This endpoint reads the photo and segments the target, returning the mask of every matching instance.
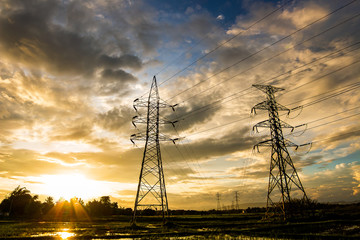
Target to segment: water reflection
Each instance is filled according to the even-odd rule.
[[[65,240],[69,238],[70,237],[75,236],[75,234],[70,232],[69,233],[69,229],[62,229],[62,230],[61,232],[57,232],[56,235],[60,236],[61,239]]]

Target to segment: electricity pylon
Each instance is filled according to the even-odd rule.
[[[292,189],[293,185],[300,194],[298,195],[302,201],[309,201],[296,170],[289,153],[286,147],[299,147],[299,146],[284,138],[282,130],[284,128],[291,128],[292,130],[295,128],[280,120],[278,111],[285,111],[290,112],[290,110],[276,102],[275,93],[284,89],[271,86],[272,85],[254,85],[252,86],[262,91],[267,95],[267,99],[253,107],[251,112],[256,114],[256,110],[268,110],[269,119],[258,123],[253,127],[253,131],[259,127],[270,128],[271,139],[260,142],[253,147],[255,148],[259,148],[259,146],[267,146],[271,147],[271,154],[269,180],[268,187],[266,217],[279,213],[284,219],[292,213],[287,209],[286,205],[291,203],[293,199]]]
[[[218,193],[216,194],[217,202],[217,211],[220,211],[221,210],[220,197],[220,193]]]
[[[170,107],[174,110],[174,106],[168,104],[160,99],[157,84],[156,78],[154,75],[148,99],[139,98],[134,100],[134,109],[138,112],[139,107],[147,107],[147,117],[145,118],[138,116],[133,117],[132,123],[136,128],[136,123],[146,123],[146,133],[140,133],[131,135],[130,140],[134,143],[135,140],[140,140],[145,141],[145,145],[136,197],[133,216],[132,223],[135,224],[138,211],[146,209],[152,209],[156,211],[161,211],[163,219],[163,223],[168,215],[168,205],[162,161],[159,141],[171,141],[175,142],[176,139],[171,139],[159,133],[159,124],[175,124],[172,122],[160,119],[159,109]]]
[[[238,191],[235,191],[235,210],[239,210],[240,209],[239,204],[239,202],[238,199],[239,201],[238,196]]]

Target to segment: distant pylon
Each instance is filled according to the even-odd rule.
[[[217,200],[217,211],[220,211],[221,210],[220,197],[220,193],[218,193],[216,194]]]
[[[275,93],[284,89],[271,86],[272,85],[254,85],[252,86],[262,91],[267,95],[267,99],[253,107],[252,112],[258,109],[268,111],[269,119],[258,123],[253,128],[253,130],[262,127],[270,128],[271,135],[271,139],[263,141],[255,145],[254,148],[259,148],[259,146],[267,146],[271,147],[271,154],[267,201],[267,208],[266,217],[270,216],[273,214],[279,213],[283,216],[284,220],[290,213],[286,207],[287,204],[290,204],[294,196],[292,187],[294,186],[299,193],[298,197],[304,201],[308,199],[296,170],[289,153],[286,147],[300,147],[283,137],[282,128],[295,128],[280,120],[278,111],[285,111],[290,112],[290,110],[276,102]]]
[[[133,117],[132,123],[136,128],[136,123],[147,123],[146,134],[140,133],[131,135],[130,140],[134,143],[135,140],[140,140],[145,141],[145,145],[142,162],[134,209],[132,223],[135,224],[137,215],[139,210],[150,209],[162,212],[163,222],[168,215],[168,202],[167,198],[163,168],[159,141],[174,141],[177,139],[171,139],[159,133],[159,124],[174,123],[160,119],[159,109],[162,108],[170,107],[174,110],[173,106],[166,103],[160,99],[157,84],[156,78],[154,75],[148,99],[135,99],[133,105],[136,111],[137,111],[139,107],[147,107],[147,117],[145,118],[138,116]]]
[[[239,202],[238,195],[238,191],[235,191],[235,210],[239,210]]]

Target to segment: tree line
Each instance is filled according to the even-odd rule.
[[[119,207],[117,202],[111,202],[110,197],[108,196],[103,196],[98,200],[94,199],[86,203],[80,198],[75,197],[69,200],[61,199],[56,202],[55,203],[53,197],[47,197],[44,202],[40,202],[38,195],[32,195],[30,191],[24,187],[18,186],[7,196],[0,202],[0,214],[1,218],[20,219],[33,219],[56,220],[66,221],[73,220],[89,220],[94,217],[106,217],[114,215],[132,215],[132,209]]]

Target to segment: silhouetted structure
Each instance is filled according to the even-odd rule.
[[[235,191],[235,210],[239,210],[239,204],[238,191]]]
[[[296,170],[289,153],[286,147],[299,147],[299,146],[286,139],[284,139],[282,129],[285,128],[295,128],[280,120],[278,112],[281,111],[285,111],[290,112],[290,110],[276,102],[275,93],[284,89],[271,86],[272,85],[252,85],[262,91],[267,95],[267,100],[256,105],[252,108],[252,112],[256,113],[256,110],[268,110],[269,119],[258,123],[253,128],[253,130],[261,127],[270,128],[271,138],[255,145],[254,148],[258,148],[260,146],[267,146],[271,147],[271,154],[269,180],[267,199],[267,208],[266,217],[278,213],[285,219],[290,212],[287,206],[291,204],[293,187],[300,191],[300,199],[304,200],[308,200],[306,194]]]
[[[39,201],[38,195],[32,195],[28,189],[19,186],[0,202],[0,219],[17,219],[26,220],[31,219],[57,221],[90,221],[90,217],[108,217],[116,214],[119,215],[132,215],[132,209],[119,208],[117,202],[111,202],[109,196],[102,196],[99,201],[95,200],[89,201],[86,205],[82,199],[74,197],[68,201],[61,198],[55,203],[52,197],[47,197],[44,202]]]
[[[217,202],[217,211],[220,211],[221,210],[220,197],[220,193],[218,193],[216,194]]]
[[[168,104],[160,99],[157,84],[156,78],[154,75],[148,99],[138,99],[134,100],[134,107],[136,111],[140,107],[147,107],[147,117],[145,118],[138,116],[133,117],[133,124],[136,128],[136,123],[147,123],[146,133],[133,134],[130,139],[133,143],[136,140],[141,140],[145,141],[145,145],[142,162],[137,192],[135,201],[134,212],[132,221],[134,225],[139,210],[150,209],[162,212],[163,222],[168,214],[168,203],[165,184],[160,147],[159,141],[174,141],[177,139],[171,139],[159,133],[159,124],[175,124],[172,122],[160,119],[159,109],[170,107],[174,110],[174,106]]]

